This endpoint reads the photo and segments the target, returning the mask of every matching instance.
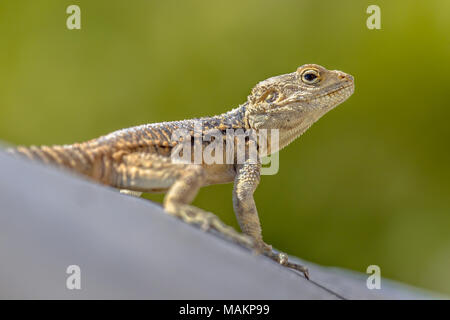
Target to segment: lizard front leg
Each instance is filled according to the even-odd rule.
[[[310,278],[306,267],[288,261],[288,256],[284,253],[277,254],[273,252],[272,247],[263,241],[261,227],[254,199],[253,194],[259,183],[260,179],[261,164],[253,161],[250,159],[243,164],[237,165],[236,168],[237,173],[235,179],[233,194],[233,205],[240,226],[243,233],[250,236],[254,240],[256,248],[265,255],[285,266],[303,272],[306,278]]]
[[[214,229],[223,235],[238,243],[250,248],[254,246],[251,238],[239,233],[231,227],[225,224],[214,214],[193,206],[189,205],[192,201],[198,192],[199,188],[204,184],[205,174],[203,167],[196,165],[191,165],[181,174],[170,188],[165,197],[163,205],[165,209],[168,213],[178,217],[187,223],[200,225],[203,230]]]

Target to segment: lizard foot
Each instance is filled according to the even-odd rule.
[[[294,263],[288,261],[288,255],[284,253],[279,253],[278,256],[279,256],[279,260],[278,260],[280,264],[289,268],[302,272],[306,279],[310,279],[309,275],[309,271],[308,268],[302,265]]]
[[[270,249],[270,253],[269,251],[264,251],[263,254],[267,256],[281,265],[286,267],[292,269],[302,272],[306,279],[310,280],[309,275],[309,271],[305,266],[298,264],[290,262],[286,253],[276,253]]]
[[[206,231],[210,229],[214,229],[215,230],[227,238],[245,247],[250,248],[254,248],[254,243],[252,238],[246,235],[242,234],[238,232],[233,228],[227,225],[220,220],[217,216],[210,212],[205,211],[199,208],[189,205],[179,205],[175,206],[167,207],[166,210],[169,213],[176,216],[188,224],[192,224],[200,226],[202,230]]]

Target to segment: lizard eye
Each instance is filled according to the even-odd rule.
[[[269,92],[265,99],[266,102],[270,103],[276,100],[278,96],[278,93],[276,91],[272,91],[270,92]]]
[[[303,82],[304,82],[307,84],[313,84],[319,81],[320,80],[320,76],[318,71],[314,69],[308,69],[304,71],[301,76]]]

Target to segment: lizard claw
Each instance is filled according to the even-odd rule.
[[[310,280],[309,274],[309,270],[305,266],[294,263],[288,261],[288,257],[287,254],[283,253],[280,253],[280,258],[279,263],[282,265],[295,270],[302,272],[306,279],[309,280]]]
[[[278,254],[272,251],[268,254],[265,254],[269,257],[279,263],[279,264],[288,268],[302,272],[306,279],[310,280],[309,271],[305,266],[298,264],[290,262],[289,263],[288,255],[285,253],[278,253]]]

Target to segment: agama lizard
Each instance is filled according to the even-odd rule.
[[[279,133],[278,148],[268,150],[271,154],[283,148],[303,133],[323,115],[347,99],[354,91],[353,76],[340,71],[328,70],[321,66],[313,64],[307,64],[300,67],[294,72],[273,77],[258,83],[252,90],[246,102],[233,110],[216,116],[187,120],[148,124],[121,130],[86,142],[60,146],[20,147],[9,149],[10,152],[69,169],[103,184],[111,186],[134,195],[139,195],[143,192],[166,192],[163,204],[165,211],[191,224],[198,224],[204,229],[214,229],[231,239],[269,257],[282,265],[301,271],[308,277],[307,269],[303,266],[289,262],[286,253],[274,253],[271,246],[264,242],[253,194],[260,180],[261,160],[248,158],[248,151],[251,145],[259,147],[257,139],[250,135],[245,139],[245,151],[247,155],[240,164],[235,157],[232,163],[208,164],[203,161],[199,163],[183,163],[172,161],[171,153],[182,140],[175,141],[172,136],[176,130],[185,129],[192,136],[196,135],[194,128],[196,122],[202,122],[201,134],[205,134],[213,128],[225,134],[229,129],[239,129],[259,131],[263,129],[277,129]],[[226,225],[213,214],[190,205],[200,188],[204,186],[234,182],[233,197],[234,210],[243,234]],[[225,146],[230,142],[223,138],[220,143]],[[203,148],[212,142],[202,141]],[[189,143],[189,148],[194,148],[194,144]]]

